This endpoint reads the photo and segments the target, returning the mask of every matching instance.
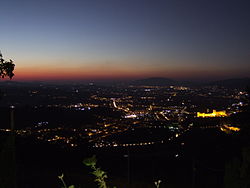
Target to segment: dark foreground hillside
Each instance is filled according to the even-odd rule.
[[[17,184],[19,188],[61,187],[61,183],[57,176],[64,173],[66,183],[78,185],[81,187],[96,187],[93,176],[90,173],[90,169],[82,164],[82,160],[95,154],[98,160],[97,164],[108,173],[108,181],[110,185],[115,185],[118,187],[154,187],[153,182],[160,179],[162,182],[161,187],[171,187],[175,188],[182,187],[216,187],[221,188],[223,185],[226,162],[233,153],[237,152],[237,147],[234,142],[231,135],[227,135],[219,130],[211,130],[193,129],[185,135],[174,142],[170,144],[139,147],[94,149],[88,148],[63,149],[57,146],[43,143],[37,143],[31,140],[16,138],[16,175]]]

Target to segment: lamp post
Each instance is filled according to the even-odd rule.
[[[192,188],[195,188],[196,172],[196,167],[195,163],[195,159],[193,156],[192,163]]]
[[[12,134],[14,131],[14,112],[15,106],[10,106],[10,123]]]
[[[130,159],[129,146],[127,151],[128,157],[128,161],[127,159],[128,165],[127,163],[128,167],[128,186],[130,183]]]
[[[127,147],[127,154],[126,154],[123,156],[127,158],[127,177],[128,185],[130,185],[130,158],[129,147]]]
[[[12,179],[12,184],[11,182],[10,187],[16,188],[16,161],[15,144],[15,133],[14,118],[14,114],[15,106],[10,106],[10,124],[11,130],[9,150],[10,150],[10,175]]]

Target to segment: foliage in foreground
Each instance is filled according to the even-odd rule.
[[[73,185],[71,185],[68,187],[65,182],[63,178],[64,178],[64,174],[60,175],[62,176],[58,176],[58,177],[61,181],[63,185],[63,187],[61,188],[75,188],[75,186]]]
[[[2,78],[9,77],[11,80],[14,75],[14,73],[13,73],[15,65],[11,59],[8,61],[4,60],[3,57],[2,53],[0,51],[0,77]]]
[[[91,157],[84,160],[83,163],[87,166],[91,168],[92,170],[91,175],[92,173],[95,177],[95,182],[97,182],[99,188],[108,188],[107,184],[106,183],[105,179],[108,177],[106,172],[97,167],[96,166],[97,159],[96,159],[95,155]],[[63,187],[61,188],[75,188],[75,186],[73,185],[67,186],[63,178],[64,176],[64,174],[60,175],[62,176],[58,176],[58,177],[61,181],[63,185]]]
[[[96,167],[97,160],[95,155],[93,156],[84,160],[83,161],[84,164],[92,169],[91,175],[92,173],[95,177],[95,182],[97,182],[99,188],[108,188],[107,184],[105,180],[107,177],[108,179],[107,173],[100,168]],[[75,186],[73,185],[67,186],[63,178],[64,176],[64,174],[60,175],[62,176],[58,176],[58,177],[61,181],[63,185],[63,187],[61,188],[75,188]],[[161,180],[157,180],[159,181],[154,182],[155,187],[158,188],[160,187]]]
[[[96,167],[96,163],[97,161],[95,155],[90,158],[85,159],[83,162],[86,166],[88,166],[93,170],[92,173],[95,177],[95,180],[98,184],[99,188],[107,188],[107,185],[105,179],[108,177],[106,172],[102,170],[101,169]]]

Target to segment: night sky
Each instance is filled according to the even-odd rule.
[[[121,79],[131,79],[151,77],[166,77],[181,80],[211,80],[241,77],[250,77],[250,2],[242,0],[199,0],[195,1],[189,0],[79,0],[0,0],[0,49],[5,59],[13,59],[16,65],[15,76],[14,80],[72,80]]]

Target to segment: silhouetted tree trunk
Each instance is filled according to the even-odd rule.
[[[239,114],[234,117],[232,122],[241,125],[241,129],[240,133],[238,137],[239,146],[241,149],[241,153],[226,163],[225,172],[224,183],[224,187],[227,188],[249,188],[250,186],[250,105],[249,105],[245,107],[243,112]],[[249,89],[247,90],[249,95],[247,96],[250,96],[250,91]],[[250,103],[250,101],[248,98],[248,103]]]
[[[10,133],[12,134],[6,136],[5,138],[5,142],[2,149],[0,153],[0,188],[15,188],[16,186],[16,173],[15,146],[15,137],[14,133]]]
[[[10,129],[12,130],[3,136],[1,138],[2,143],[0,145],[0,188],[15,188],[16,186],[16,170],[15,149],[15,140],[14,123],[13,110],[15,109],[11,109],[11,122]],[[14,73],[13,73],[15,65],[14,65],[12,60],[6,61],[4,60],[2,55],[0,51],[0,77],[3,78],[8,77],[11,79],[14,75]],[[2,96],[3,95],[1,91],[0,92],[0,101]]]
[[[227,188],[249,188],[250,186],[250,147],[246,148],[243,148],[241,159],[237,158],[235,158],[232,160],[227,162],[225,169],[224,187]]]

